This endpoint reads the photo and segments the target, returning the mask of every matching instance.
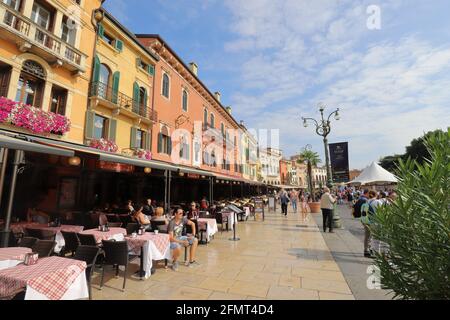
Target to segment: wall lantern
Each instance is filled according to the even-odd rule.
[[[81,159],[79,157],[75,156],[71,157],[68,160],[69,165],[74,166],[79,166],[81,163]]]
[[[178,170],[178,174],[180,177],[184,177],[185,175],[184,171],[183,173],[179,168]]]
[[[152,169],[148,167],[145,167],[144,169],[144,173],[149,174],[152,172]]]

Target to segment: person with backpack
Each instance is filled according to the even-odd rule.
[[[321,197],[321,208],[323,216],[323,229],[325,234],[327,227],[329,228],[329,232],[333,234],[333,215],[334,205],[336,204],[337,200],[336,198],[331,195],[330,190],[327,186],[326,188],[325,186],[323,195]]]
[[[372,244],[371,245],[372,237],[370,227],[373,221],[373,216],[374,218],[376,212],[376,208],[381,204],[377,198],[377,193],[372,190],[369,193],[369,198],[366,202],[361,205],[361,221],[363,225],[365,231],[364,248],[364,256],[371,258],[373,257]]]

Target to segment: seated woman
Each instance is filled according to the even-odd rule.
[[[160,222],[164,222],[164,225],[159,225],[158,223],[158,230],[161,232],[166,233],[167,231],[169,221],[168,220],[164,215],[164,210],[162,207],[158,207],[155,211],[155,215],[151,218],[151,221]]]
[[[27,212],[27,221],[30,222],[34,222],[42,224],[48,224],[50,221],[50,217],[47,213],[37,210],[34,208],[29,208]]]
[[[139,209],[139,210],[133,212],[133,219],[137,222],[138,222],[140,226],[144,228],[145,230],[149,230],[151,229],[151,225],[150,221],[147,216],[143,214],[143,208],[142,205]]]

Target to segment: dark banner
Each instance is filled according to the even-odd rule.
[[[329,144],[331,165],[333,178],[333,182],[335,183],[350,182],[349,167],[348,146],[348,142],[341,143]]]

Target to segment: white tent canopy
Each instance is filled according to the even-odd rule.
[[[391,173],[383,168],[374,161],[370,166],[365,169],[359,176],[348,184],[363,185],[368,185],[368,184],[372,185],[393,184],[398,183],[398,179]]]

